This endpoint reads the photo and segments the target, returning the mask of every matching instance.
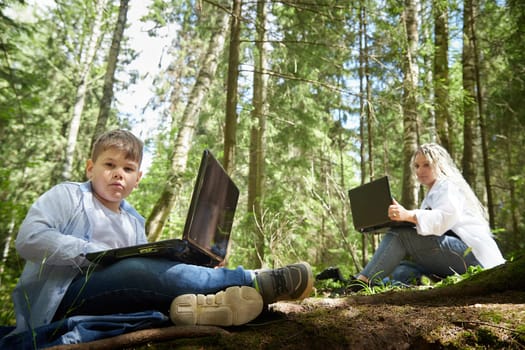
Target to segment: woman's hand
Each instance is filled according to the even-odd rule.
[[[417,218],[415,214],[415,211],[405,209],[405,208],[394,199],[392,199],[393,203],[389,206],[388,210],[388,214],[389,218],[393,221],[401,221],[417,223]]]

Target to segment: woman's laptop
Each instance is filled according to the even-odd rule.
[[[218,266],[225,258],[227,253],[230,235],[239,194],[239,190],[225,171],[209,150],[205,150],[203,153],[183,232],[181,239],[172,239],[97,252],[87,254],[87,259],[93,262],[104,265],[112,263],[124,258],[135,257],[160,257],[197,265],[210,266]]]
[[[365,233],[370,232],[376,232],[381,233],[392,227],[406,226],[413,227],[414,223],[393,221],[388,216],[388,207],[393,203],[388,176],[385,176],[378,179],[349,190],[349,196],[354,226],[357,231]]]

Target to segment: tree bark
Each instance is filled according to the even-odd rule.
[[[255,66],[253,86],[253,101],[252,122],[250,140],[250,149],[249,164],[247,212],[251,214],[252,220],[252,231],[254,234],[254,247],[253,252],[254,256],[250,260],[256,264],[252,268],[260,268],[264,260],[264,250],[265,246],[264,233],[260,228],[260,224],[262,221],[262,210],[261,205],[264,194],[264,159],[265,151],[264,136],[266,125],[268,76],[265,73],[267,65],[265,44],[266,40],[266,0],[257,1],[257,36],[255,60]]]
[[[178,122],[178,132],[174,141],[170,170],[162,192],[147,220],[146,225],[146,232],[150,241],[156,241],[160,236],[165,223],[173,207],[180,184],[180,176],[185,170],[188,157],[198,120],[201,107],[207,95],[217,68],[220,54],[224,48],[226,35],[228,27],[228,23],[229,13],[220,13],[217,29],[212,35],[210,39],[208,48],[202,60],[202,65],[181,118]]]
[[[403,81],[403,123],[404,127],[403,150],[403,185],[401,202],[406,208],[411,209],[415,208],[417,203],[417,190],[414,177],[412,175],[411,164],[411,159],[417,147],[418,139],[417,119],[418,121],[417,100],[418,66],[416,61],[418,44],[418,21],[417,16],[418,0],[405,0],[404,19],[406,38],[406,42],[405,55],[403,65],[404,80]]]
[[[474,0],[465,0],[464,5],[463,49],[462,57],[463,63],[463,89],[464,95],[463,100],[464,118],[463,133],[464,143],[462,165],[463,174],[466,180],[477,194],[477,187],[476,180],[477,176],[476,157],[476,142],[477,136],[475,120],[476,120],[476,105],[475,82],[475,74],[474,49],[472,39],[472,32],[474,17]]]
[[[223,166],[227,173],[231,174],[234,168],[234,158],[236,143],[237,108],[238,92],[238,86],[240,46],[240,24],[242,0],[234,0],[231,22],[231,27],[229,53],[227,85],[226,110],[226,119],[224,133],[224,153]]]
[[[100,0],[95,2],[95,6],[94,11],[95,17],[88,41],[86,50],[81,56],[79,67],[80,73],[78,79],[78,87],[75,94],[75,101],[72,118],[69,127],[67,144],[66,145],[65,158],[62,175],[64,181],[71,179],[74,160],[74,154],[79,131],[89,83],[89,77],[95,56],[101,40],[102,32],[103,15],[106,5],[106,0]]]
[[[438,0],[433,0],[433,6],[434,20],[435,24],[434,31],[434,42],[435,46],[434,63],[434,90],[435,108],[436,130],[439,142],[449,153],[454,160],[453,133],[453,124],[451,115],[449,111],[449,89],[448,46],[449,37],[448,18],[448,1]]]
[[[113,88],[120,50],[124,31],[126,26],[128,9],[129,9],[129,0],[120,0],[119,12],[116,25],[113,34],[112,42],[108,56],[107,70],[105,74],[102,99],[101,99],[99,112],[91,144],[91,149],[98,136],[104,132],[108,121],[114,94]]]
[[[479,49],[477,44],[476,25],[475,16],[471,23],[470,31],[472,34],[472,47],[474,55],[474,67],[476,86],[475,88],[477,101],[479,122],[479,127],[481,139],[481,150],[483,165],[485,185],[485,190],[487,198],[487,202],[486,206],[488,210],[489,222],[491,228],[495,228],[495,219],[494,206],[492,194],[491,171],[489,162],[488,149],[488,139],[485,121],[485,116],[483,98],[484,100],[483,93],[484,87],[481,82],[481,63],[479,57]]]

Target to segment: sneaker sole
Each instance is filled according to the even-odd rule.
[[[263,306],[263,301],[261,296],[254,288],[243,286],[241,287],[230,287],[215,294],[206,295],[200,294],[187,294],[176,297],[172,302],[170,309],[170,317],[173,323],[177,325],[210,325],[223,326],[242,325],[254,319],[262,312]]]
[[[314,281],[313,272],[311,267],[309,263],[305,262],[301,262],[302,266],[306,266],[308,276],[307,279],[307,285],[303,292],[297,299],[300,300],[304,299],[310,296],[311,293],[313,288]]]

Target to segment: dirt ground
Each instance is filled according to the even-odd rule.
[[[230,336],[222,338],[218,348],[240,349],[245,347],[251,349],[470,349],[525,349],[525,293],[510,293],[485,297],[479,300],[443,300],[427,304],[423,303],[403,303],[403,295],[387,304],[381,302],[381,296],[349,298],[311,298],[299,303],[280,303],[273,305],[274,312],[265,316],[269,319],[265,322],[263,317],[258,321],[258,325],[247,326]],[[236,338],[231,344],[229,338]]]
[[[317,283],[311,297],[299,302],[281,302],[273,304],[255,320],[250,323],[239,327],[177,326],[143,330],[89,343],[54,347],[53,350],[136,349],[141,350],[164,349],[247,349],[272,349],[287,350],[319,349],[323,350],[342,349],[388,350],[411,349],[525,349],[525,255],[510,262],[476,274],[457,283],[440,288],[427,286],[388,291],[371,295],[350,294],[342,296],[335,291],[342,291],[341,287]],[[374,288],[371,292],[380,292]]]
[[[269,310],[251,323],[240,327],[219,328],[215,327],[170,327],[158,330],[148,330],[124,341],[118,341],[112,345],[107,343],[96,346],[83,345],[82,349],[192,349],[327,349],[385,349],[525,349],[525,291],[512,291],[477,297],[439,297],[403,292],[390,292],[368,296],[329,297],[322,294],[299,302],[281,302],[271,305]]]

